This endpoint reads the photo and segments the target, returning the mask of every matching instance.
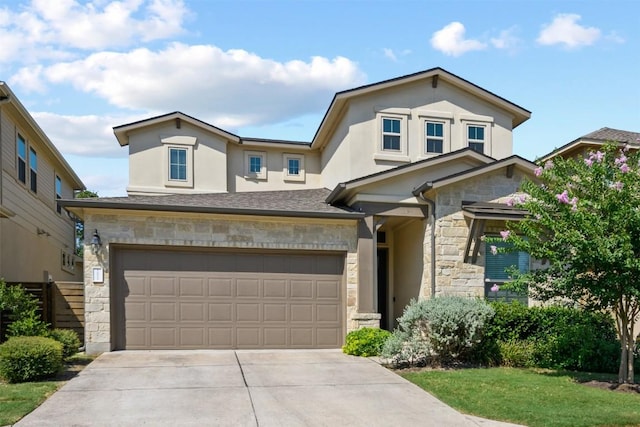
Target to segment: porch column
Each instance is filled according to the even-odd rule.
[[[358,256],[358,312],[363,313],[377,313],[377,307],[375,307],[375,300],[374,293],[376,289],[377,277],[376,254],[376,237],[374,216],[368,216],[359,221],[358,232],[358,246],[357,250]]]

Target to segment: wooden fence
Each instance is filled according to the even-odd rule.
[[[84,286],[82,282],[57,282],[53,283],[24,283],[20,284],[32,295],[38,299],[38,312],[43,320],[51,325],[52,328],[62,328],[75,330],[79,335],[81,342],[84,342]],[[6,334],[6,329],[9,323],[8,313],[4,312],[0,312],[0,342],[5,340]]]

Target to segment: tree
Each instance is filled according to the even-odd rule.
[[[586,310],[611,312],[615,315],[618,335],[621,345],[621,354],[618,381],[622,383],[634,383],[633,360],[634,330],[640,311],[640,153],[611,144],[598,151],[588,153],[586,157],[569,159],[557,158],[542,165],[534,171],[540,181],[525,180],[522,185],[523,194],[509,201],[526,209],[529,213],[523,221],[507,223],[508,230],[501,232],[501,239],[511,243],[514,250],[527,251],[534,259],[541,260],[541,268],[525,273],[512,272],[514,281],[506,286],[517,291],[528,291],[533,298],[544,301],[566,302],[580,305]],[[492,246],[490,252],[506,251]]]
[[[81,256],[83,255],[84,229],[84,222],[79,218],[75,218],[76,244],[76,255]],[[83,190],[76,193],[74,197],[77,199],[92,198],[97,198],[99,193],[88,190]]]

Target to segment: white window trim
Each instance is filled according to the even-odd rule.
[[[376,112],[376,124],[377,128],[376,139],[376,150],[374,156],[374,160],[378,160],[402,162],[411,162],[408,153],[408,120],[410,113],[410,109],[392,108],[386,108]],[[383,149],[383,120],[384,118],[400,120],[400,150],[387,150]]]
[[[304,155],[297,154],[283,153],[283,173],[284,181],[305,182],[305,176]],[[290,159],[294,159],[299,161],[299,175],[290,175],[288,165]]]
[[[418,117],[419,117],[422,129],[422,148],[420,154],[420,158],[429,158],[450,152],[451,152],[451,128],[453,119],[453,115],[449,113],[445,113],[426,111],[420,111]],[[443,125],[443,149],[442,153],[437,153],[427,152],[427,145],[426,141],[427,137],[426,132],[426,126],[427,122],[442,123]]]
[[[58,205],[58,200],[63,198],[63,191],[64,183],[61,177],[56,173],[54,173],[54,207],[56,211],[58,214],[62,214],[63,208]],[[60,182],[60,191],[58,194],[57,187],[57,183]]]
[[[244,164],[245,176],[246,179],[263,180],[267,180],[267,153],[260,151],[245,151],[244,154],[245,166]],[[258,173],[254,173],[250,172],[250,157],[261,157],[261,171]]]
[[[197,141],[197,137],[185,136],[172,136],[161,138],[161,141],[164,147],[164,167],[165,169],[164,180],[165,187],[193,188],[193,178],[194,174],[193,167],[193,153],[194,147]],[[170,149],[177,149],[186,150],[186,180],[180,180],[170,179]]]
[[[468,126],[473,126],[484,127],[485,131],[484,149],[483,154],[488,156],[492,156],[492,129],[494,121],[492,117],[486,116],[479,116],[461,115],[460,120],[463,126],[463,147],[469,147],[468,130]]]

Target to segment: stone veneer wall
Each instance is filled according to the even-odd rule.
[[[452,295],[484,297],[484,268],[485,260],[484,245],[481,245],[479,255],[475,264],[464,263],[464,259],[467,239],[470,231],[470,221],[464,217],[461,208],[463,201],[495,202],[504,203],[516,193],[524,176],[520,171],[515,170],[512,178],[506,178],[504,168],[480,179],[472,179],[448,186],[440,190],[436,196],[436,295]],[[425,272],[430,267],[425,264]],[[425,273],[427,280],[431,277]],[[425,253],[429,253],[425,248]]]
[[[155,213],[94,210],[85,213],[85,230],[98,230],[103,244],[102,250],[96,256],[88,249],[84,253],[85,309],[85,341],[87,353],[94,354],[111,350],[109,250],[111,244],[126,244],[232,248],[341,251],[346,253],[346,311],[345,325],[348,332],[360,326],[357,316],[357,221],[342,220],[293,218],[277,218],[221,215]],[[102,267],[104,271],[104,282],[94,284],[92,280],[93,267]]]

